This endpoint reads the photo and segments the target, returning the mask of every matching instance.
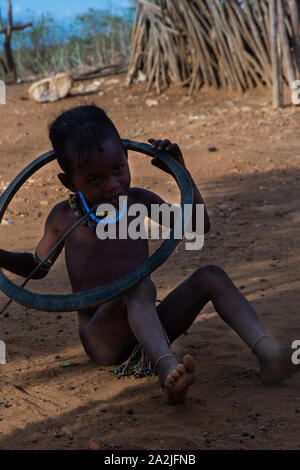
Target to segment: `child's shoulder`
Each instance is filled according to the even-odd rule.
[[[131,187],[128,194],[129,198],[128,201],[129,205],[136,203],[145,203],[147,199],[149,196],[149,191],[146,190],[146,189],[138,187]]]
[[[160,204],[165,202],[160,196],[153,192],[147,189],[138,187],[132,187],[129,192],[129,196],[131,197],[132,202],[138,203],[142,203],[146,205],[151,204]]]
[[[70,206],[68,200],[65,200],[58,203],[52,208],[47,217],[46,224],[46,226],[52,229],[53,230],[58,231],[60,232],[66,225],[67,220],[67,216],[70,212]]]
[[[143,194],[145,190],[143,189],[145,188],[135,187],[131,187],[129,190],[129,194],[128,194],[131,198],[136,199],[140,198]]]
[[[68,211],[69,213],[70,205],[67,199],[54,205],[51,210],[49,214],[50,215],[51,213],[52,217],[59,217],[65,215]]]

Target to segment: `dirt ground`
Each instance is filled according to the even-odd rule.
[[[73,97],[51,104],[38,104],[27,99],[28,84],[7,87],[7,105],[0,105],[0,157],[1,167],[0,192],[33,159],[50,149],[46,127],[61,111],[80,104],[96,103],[104,108],[115,123],[122,137],[144,142],[149,138],[168,138],[181,146],[187,164],[205,200],[211,219],[211,227],[201,251],[186,251],[182,241],[174,253],[153,275],[160,299],[201,265],[216,264],[226,271],[254,307],[268,330],[280,343],[289,344],[300,338],[299,291],[300,158],[299,141],[300,108],[287,105],[282,110],[272,111],[270,89],[255,90],[244,94],[204,89],[192,97],[187,96],[188,89],[172,87],[161,95],[145,92],[145,83],[140,83],[129,89],[124,86],[124,76],[105,78],[100,94]],[[191,389],[185,405],[171,407],[166,405],[157,378],[116,378],[111,368],[94,365],[86,356],[78,339],[76,313],[51,313],[28,310],[13,302],[1,316],[1,338],[7,345],[7,364],[0,366],[0,449],[89,449],[93,438],[101,449],[189,450],[202,449],[298,449],[300,424],[300,374],[278,386],[267,388],[260,383],[256,359],[233,331],[219,318],[210,303],[187,333],[173,344],[173,350],[179,359],[186,353],[192,354],[197,364],[197,382]],[[0,228],[0,247],[6,250],[32,252],[43,233],[43,225],[50,208],[69,194],[57,180],[58,166],[53,162],[36,173],[23,187],[9,206]],[[172,203],[179,202],[179,191],[172,178],[151,166],[149,157],[131,153],[130,162],[134,185],[150,188]],[[49,276],[39,281],[30,281],[26,288],[41,293],[66,293],[71,292],[62,254]],[[21,277],[8,274],[16,283],[21,284]],[[0,306],[8,299],[1,293]],[[62,367],[69,360],[75,365]]]

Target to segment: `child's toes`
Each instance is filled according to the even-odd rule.
[[[183,358],[183,363],[177,365],[175,369],[168,377],[167,385],[165,389],[165,394],[168,404],[173,405],[184,402],[186,397],[187,391],[190,385],[195,382],[196,377],[195,370],[195,363],[193,358],[189,355],[185,355]]]
[[[167,383],[171,385],[175,383],[176,379],[173,375],[174,374],[172,374],[168,376],[167,379]]]
[[[194,373],[195,371],[195,362],[192,356],[188,354],[187,354],[183,357],[182,361],[186,370],[190,373]]]
[[[185,370],[185,365],[184,365],[181,363],[177,365],[176,371],[180,374],[182,374],[180,375],[184,374],[186,369]]]
[[[167,380],[168,384],[173,385],[174,385],[174,383],[178,380],[181,375],[181,373],[176,369],[175,368],[169,376],[168,376]]]
[[[180,371],[179,372],[176,368],[172,373],[171,375],[176,379],[177,379],[179,378],[181,374]]]

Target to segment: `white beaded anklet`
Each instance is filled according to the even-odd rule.
[[[263,334],[261,335],[253,341],[251,346],[251,350],[254,354],[254,348],[258,341],[264,337],[268,337],[272,338],[271,337],[269,334]]]
[[[173,354],[169,353],[164,355],[163,355],[160,357],[159,358],[156,362],[153,368],[155,371],[156,369],[156,368],[159,363],[163,358],[168,357],[173,357]]]

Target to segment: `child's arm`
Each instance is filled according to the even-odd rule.
[[[168,152],[172,157],[182,165],[189,175],[192,183],[194,196],[193,199],[192,227],[193,232],[196,230],[196,204],[204,204],[204,233],[207,233],[210,229],[210,222],[206,207],[202,197],[191,175],[187,169],[184,161],[182,153],[179,147],[176,143],[172,143],[167,139],[162,141],[160,140],[148,139],[154,149],[159,150],[159,151],[164,150]],[[144,192],[143,196],[144,204],[149,206],[150,209],[150,204],[159,204],[166,203],[163,199],[153,193],[149,191],[143,190]],[[155,157],[151,162],[153,165],[170,174],[172,174],[169,169],[162,161]],[[171,229],[173,225],[171,221]]]
[[[53,246],[57,243],[62,234],[59,227],[61,227],[60,220],[61,219],[63,210],[62,203],[55,206],[49,214],[46,221],[43,237],[38,244],[34,254],[30,253],[25,253],[11,252],[4,250],[0,250],[0,266],[5,269],[15,274],[25,277],[27,277],[39,263],[39,259],[44,259]],[[39,279],[44,277],[48,274],[50,267],[44,264],[35,274],[31,279]],[[51,256],[52,264],[63,250],[64,243],[62,242],[57,249]]]

